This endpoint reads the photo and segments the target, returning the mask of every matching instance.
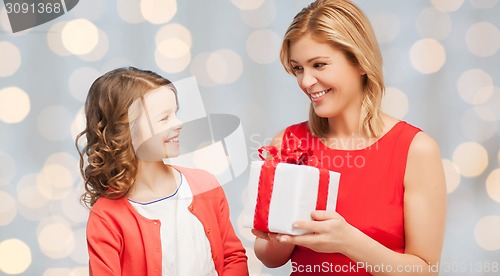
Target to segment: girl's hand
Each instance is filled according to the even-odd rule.
[[[278,243],[279,243],[278,236],[278,234],[274,233],[266,232],[255,229],[252,229],[251,232],[258,238],[260,238],[271,242]]]
[[[312,212],[313,221],[299,221],[294,223],[294,228],[306,230],[312,233],[296,236],[280,234],[276,236],[278,240],[283,243],[293,244],[303,246],[311,249],[317,252],[328,253],[343,253],[349,243],[352,239],[356,228],[346,222],[344,218],[341,215],[334,211],[316,211]]]

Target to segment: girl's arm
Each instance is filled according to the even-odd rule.
[[[106,222],[106,221],[91,211],[88,220],[86,230],[87,242],[89,258],[89,267],[90,275],[121,275],[121,270],[119,254],[121,241],[119,237],[117,237]]]

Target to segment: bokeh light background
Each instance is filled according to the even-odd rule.
[[[11,33],[5,8],[0,9],[0,275],[36,275],[51,276],[88,274],[85,235],[86,210],[78,202],[82,186],[73,138],[82,127],[82,106],[89,86],[97,76],[116,67],[130,65],[154,70],[172,80],[196,76],[207,113],[234,114],[241,119],[250,159],[256,159],[255,151],[283,127],[307,119],[308,101],[299,90],[293,78],[285,73],[278,60],[280,40],[293,17],[309,0],[227,0],[223,1],[175,0],[108,1],[84,0],[68,13],[46,24],[15,34]],[[446,0],[380,1],[357,0],[372,21],[383,53],[387,92],[382,107],[389,113],[421,128],[437,140],[441,149],[448,190],[448,214],[443,260],[452,271],[441,275],[499,275],[490,271],[500,260],[500,6],[497,0]],[[253,235],[241,226],[241,213],[245,200],[246,172],[224,187],[232,210],[231,218],[248,252],[250,270],[253,275],[288,275],[290,266],[271,270],[262,266],[253,253]],[[457,268],[465,265],[474,269],[460,274]],[[189,102],[181,102],[181,108],[189,108]]]

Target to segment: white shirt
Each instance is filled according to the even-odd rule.
[[[171,195],[164,198],[147,203],[140,203],[129,200],[133,207],[143,216],[149,219],[158,219],[161,224],[160,230],[161,234],[162,252],[162,276],[191,276],[195,275],[206,276],[216,276],[217,274],[212,258],[210,245],[201,223],[193,214],[188,211],[188,207],[192,201],[192,192],[184,176],[181,173],[181,181],[175,192]]]

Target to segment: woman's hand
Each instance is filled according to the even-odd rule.
[[[346,222],[342,216],[336,212],[332,211],[316,211],[312,212],[313,221],[299,221],[294,223],[293,228],[305,230],[312,233],[297,236],[278,234],[276,238],[282,243],[298,245],[309,248],[317,252],[328,253],[343,253],[354,235],[356,228]]]

